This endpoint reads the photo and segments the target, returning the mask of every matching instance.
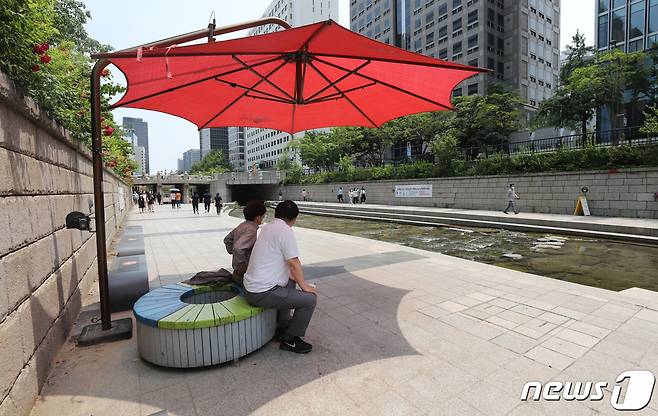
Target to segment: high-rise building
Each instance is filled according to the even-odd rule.
[[[194,164],[198,163],[201,159],[200,154],[200,149],[191,149],[183,153],[182,172],[189,172]]]
[[[218,128],[207,128],[199,130],[200,144],[200,158],[202,158],[213,150],[222,150],[225,157],[228,161],[229,148],[228,141],[228,127],[220,127]]]
[[[351,0],[351,30],[388,44],[441,59],[492,69],[492,73],[479,75],[463,82],[453,92],[454,96],[485,94],[492,83],[503,83],[516,90],[529,106],[534,106],[552,95],[556,87],[559,74],[560,16],[560,0]]]
[[[184,168],[184,161],[182,158],[178,158],[180,159],[177,159],[177,171],[178,173],[182,173],[185,171]]]
[[[137,167],[133,173],[134,176],[140,176],[147,173],[146,168],[146,151],[144,147],[139,145],[139,140],[133,129],[128,129],[124,128],[124,134],[123,139],[131,144],[133,153],[133,160],[137,163]]]
[[[658,0],[597,0],[596,45],[598,50],[606,50],[610,48],[616,48],[626,52],[634,52],[658,47]]]
[[[229,160],[233,167],[233,170],[238,171],[246,171],[245,154],[245,128],[241,127],[229,127]]]
[[[132,130],[136,135],[138,139],[138,146],[145,148],[145,157],[144,155],[145,162],[144,173],[149,174],[150,170],[149,163],[149,146],[148,127],[148,123],[139,118],[123,117],[123,129],[128,130]]]
[[[600,51],[611,49],[617,49],[628,53],[658,48],[658,0],[596,0],[596,48]],[[644,121],[643,111],[646,104],[642,99],[630,102],[627,95],[624,108],[604,106],[598,109],[596,119],[597,129],[602,131],[642,125]]]
[[[250,170],[254,165],[259,169],[275,169],[278,160],[285,154],[285,149],[293,138],[303,136],[303,132],[298,133],[293,136],[288,133],[269,129],[247,127],[244,132],[245,148],[245,170]],[[331,19],[338,21],[342,20],[339,13],[347,13],[347,10],[340,10],[339,6],[340,0],[273,0],[262,15],[264,17],[278,17],[288,22],[291,26],[295,27]],[[281,26],[269,25],[253,29],[249,35],[257,35],[281,30]]]

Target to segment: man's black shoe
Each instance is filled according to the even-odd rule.
[[[286,351],[290,351],[296,353],[309,353],[312,349],[312,345],[304,341],[299,337],[293,337],[282,341],[279,348]]]

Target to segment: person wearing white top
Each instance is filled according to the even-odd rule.
[[[275,219],[262,228],[254,246],[243,282],[246,290],[246,299],[250,305],[278,310],[278,318],[276,338],[281,340],[280,349],[299,353],[309,353],[313,347],[302,339],[309,324],[317,302],[315,286],[306,283],[299,256],[299,252],[292,228],[299,214],[298,206],[292,201],[287,200],[279,203],[275,210]],[[290,309],[295,309],[291,320]],[[301,290],[296,289],[297,284]]]

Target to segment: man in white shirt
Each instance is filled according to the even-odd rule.
[[[299,258],[299,252],[292,228],[300,211],[294,202],[288,200],[279,203],[275,210],[275,219],[262,228],[254,246],[243,282],[246,290],[246,299],[251,305],[278,310],[277,337],[281,339],[280,349],[300,353],[309,353],[313,347],[303,339],[316,305],[316,288],[305,282],[303,270]],[[295,309],[291,320],[290,309]],[[295,289],[298,284],[301,290]]]

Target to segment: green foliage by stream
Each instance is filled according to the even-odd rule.
[[[458,176],[477,176],[567,171],[598,170],[617,168],[651,166],[658,166],[658,144],[649,146],[619,146],[598,148],[590,147],[580,150],[561,150],[551,153],[542,153],[513,155],[497,154],[468,165],[463,159],[451,159],[449,165],[420,162],[398,166],[390,166],[363,168],[356,167],[346,171],[324,172],[311,175],[287,175],[286,184],[314,184],[340,182],[351,182],[393,179],[409,179]]]

